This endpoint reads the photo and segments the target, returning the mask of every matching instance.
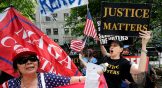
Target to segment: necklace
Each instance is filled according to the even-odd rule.
[[[35,78],[33,78],[31,82],[24,82],[22,79],[23,84],[28,83],[29,83],[29,85],[23,88],[28,88],[37,76],[36,74]],[[25,86],[25,85],[24,84],[24,86]]]

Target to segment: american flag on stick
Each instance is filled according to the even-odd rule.
[[[76,40],[72,40],[71,43],[70,47],[71,49],[72,50],[77,52],[81,52],[82,51],[84,47],[86,42],[87,36],[86,36],[83,41]]]
[[[93,23],[89,10],[88,11],[87,17],[86,21],[83,34],[90,36],[94,38],[98,37],[97,36],[97,35],[94,24]]]

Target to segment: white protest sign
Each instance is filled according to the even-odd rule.
[[[88,4],[88,0],[37,0],[38,6],[38,7],[40,10],[41,14],[45,16],[45,15],[48,16],[46,15],[50,16],[50,13],[53,13],[57,11],[70,8],[83,5]]]

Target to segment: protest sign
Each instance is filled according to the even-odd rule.
[[[80,60],[79,59],[79,55],[69,55],[69,56],[78,69],[80,71],[81,71]]]
[[[133,45],[133,37],[123,36],[107,35],[103,35],[100,33],[101,29],[101,18],[99,17],[96,18],[97,26],[97,35],[100,40],[99,44],[106,45],[108,44],[108,40],[114,40],[118,39],[118,40],[123,42],[124,45]]]
[[[138,64],[139,66],[140,60],[140,56],[124,56],[124,58],[128,60],[133,64]],[[147,71],[148,64],[149,60],[149,57],[147,57],[146,66],[145,71]]]
[[[118,3],[106,2],[102,2],[101,11],[101,34],[108,35],[116,35],[138,37],[139,35],[139,31],[143,30],[145,31],[149,31],[149,26],[151,11],[151,4],[144,4],[126,3]]]
[[[55,13],[53,12],[59,11],[64,9],[68,9],[74,7],[83,5],[88,4],[88,0],[37,0],[38,6],[38,7],[40,10],[41,14],[45,16],[46,15],[50,16],[48,15],[51,13]]]

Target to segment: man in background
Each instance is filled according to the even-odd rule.
[[[131,47],[127,46],[129,45],[124,45],[122,55],[125,56],[130,56]]]

